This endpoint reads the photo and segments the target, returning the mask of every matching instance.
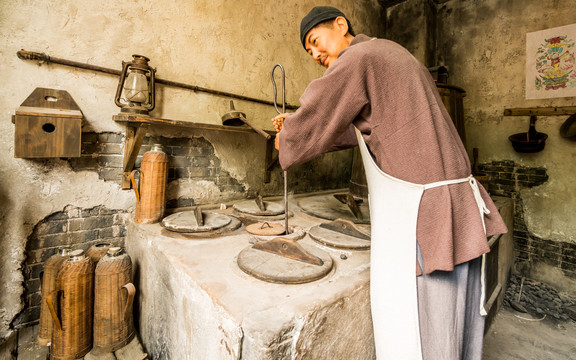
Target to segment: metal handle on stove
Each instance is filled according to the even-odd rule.
[[[276,110],[279,114],[286,113],[285,83],[285,72],[283,66],[280,64],[276,64],[273,68],[271,72],[271,77],[273,88],[274,98],[273,102]],[[277,98],[277,89],[274,74],[277,67],[281,68],[282,82],[282,113],[279,109],[276,102]],[[283,171],[284,183],[284,197],[285,219],[285,235],[290,233],[288,225],[288,216],[289,218],[288,210],[287,187],[287,171]]]
[[[271,77],[273,88],[274,97],[273,102],[275,108],[278,113],[281,114],[286,112],[285,86],[285,71],[282,65],[280,64],[276,64],[273,68],[271,72]],[[274,74],[277,67],[281,68],[282,80],[282,111],[280,111],[277,105],[277,89]]]

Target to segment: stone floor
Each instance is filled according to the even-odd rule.
[[[504,306],[497,315],[491,328],[486,335],[485,339],[483,360],[563,360],[576,359],[576,322],[572,320],[564,321],[556,321],[549,319],[539,320],[527,314],[519,313]],[[37,327],[31,327],[22,330],[19,337],[19,351],[18,360],[46,360],[46,351],[35,344]]]
[[[576,322],[572,320],[558,321],[550,318],[534,317],[528,314],[518,312],[504,306],[501,311],[497,314],[493,324],[486,335],[484,343],[484,353],[483,360],[571,360],[576,359]]]

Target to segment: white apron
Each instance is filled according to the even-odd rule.
[[[418,310],[416,264],[417,244],[416,237],[418,212],[421,198],[425,189],[457,183],[469,182],[472,188],[484,223],[484,214],[489,212],[481,198],[477,183],[473,177],[444,181],[423,185],[400,180],[385,173],[377,166],[369,152],[360,132],[356,129],[357,136],[367,180],[371,221],[371,278],[370,287],[371,307],[377,360],[422,360],[422,354]],[[482,290],[481,311],[485,313],[483,307],[485,294]],[[482,288],[484,289],[484,277],[482,277]]]

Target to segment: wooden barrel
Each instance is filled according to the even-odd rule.
[[[47,304],[46,299],[51,292],[55,290],[57,275],[63,263],[69,256],[71,246],[64,246],[59,248],[57,253],[52,256],[45,261],[43,274],[41,282],[41,303],[38,335],[37,340],[39,345],[46,346],[51,340],[52,335],[53,321]]]
[[[135,182],[133,179],[133,186],[136,193],[137,203],[135,217],[135,222],[140,223],[154,223],[160,221],[163,216],[165,208],[165,194],[168,169],[168,157],[161,149],[161,145],[154,145],[153,150],[144,153],[140,169],[140,183],[138,187],[135,186]],[[135,175],[133,171],[132,178]]]
[[[466,136],[464,122],[464,118],[463,99],[466,95],[465,90],[459,87],[451,85],[438,83],[437,87],[443,102],[447,110],[451,117],[453,122],[464,145],[466,146]]]
[[[52,337],[51,359],[73,360],[83,357],[92,347],[93,280],[94,278],[92,260],[84,254],[83,250],[75,250],[70,253],[70,257],[64,261],[57,276],[56,288],[47,298],[47,303],[54,322]]]
[[[112,247],[97,265],[95,272],[94,330],[93,347],[92,354],[99,355],[113,352],[127,345],[133,338],[135,334],[132,306],[135,293],[135,286],[131,283],[132,269],[132,263],[129,255],[118,247]]]

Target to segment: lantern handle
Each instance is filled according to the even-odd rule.
[[[115,99],[115,103],[118,107],[122,107],[123,105],[124,104],[120,103],[120,98],[122,94],[122,86],[124,83],[126,76],[128,66],[132,63],[122,61],[122,70],[120,74],[120,78],[117,89]]]

